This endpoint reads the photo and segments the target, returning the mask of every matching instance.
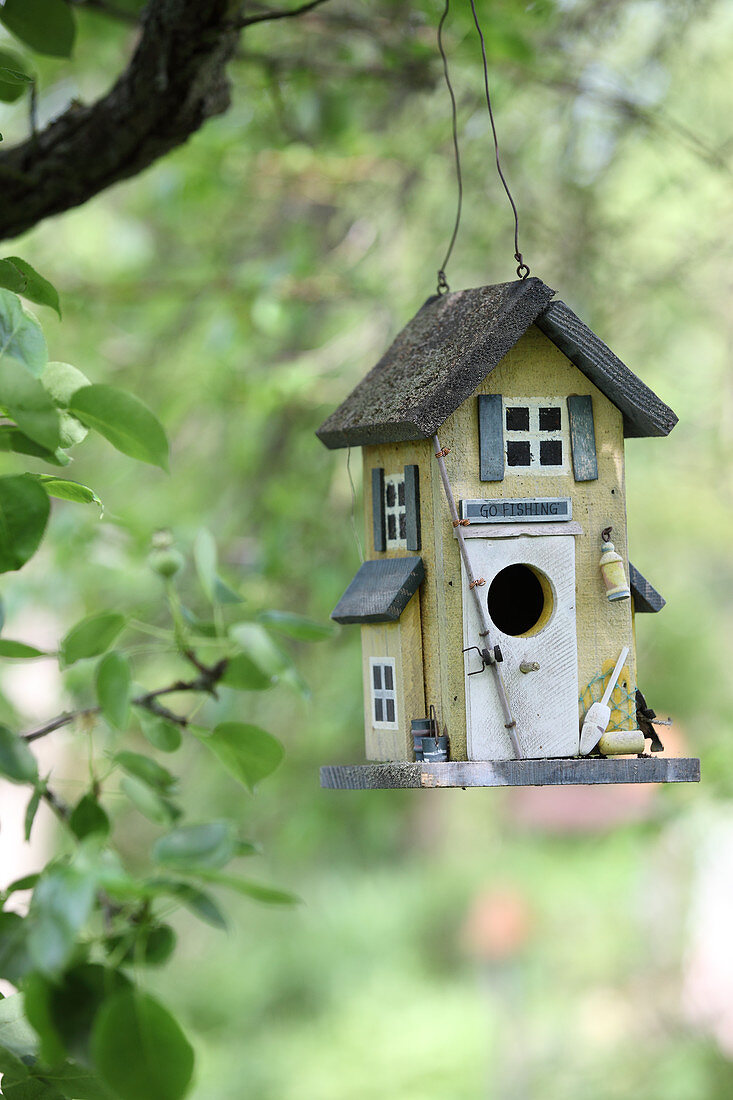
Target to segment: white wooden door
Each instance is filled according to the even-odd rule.
[[[500,645],[503,656],[502,670],[524,755],[529,758],[572,756],[578,753],[579,735],[576,620],[575,615],[575,549],[572,535],[496,538],[470,538],[466,540],[474,574],[487,582],[478,589],[488,608],[493,627],[490,642]],[[466,676],[468,756],[472,761],[514,758],[498,699],[494,674],[488,667],[481,675]],[[464,646],[477,645],[480,629],[477,610],[463,571]],[[465,654],[466,674],[480,668],[479,655],[474,651]]]

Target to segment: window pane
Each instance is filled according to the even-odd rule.
[[[382,670],[380,665],[374,664],[372,667],[373,681],[373,685],[375,689],[380,690],[382,686],[382,680],[381,676]]]
[[[406,539],[406,512],[399,512],[399,536],[402,540]]]
[[[397,536],[396,531],[396,519],[394,513],[390,513],[387,517],[387,534],[388,540],[395,540]]]
[[[559,431],[561,428],[561,411],[559,407],[541,407],[539,410],[539,429],[542,431]]]
[[[529,431],[529,407],[515,407],[506,409],[506,428],[510,431]]]
[[[394,687],[393,678],[393,670],[391,665],[384,665],[384,686],[386,690],[392,691]]]
[[[404,506],[405,504],[405,484],[403,479],[398,484],[398,501],[399,505]]]
[[[384,720],[383,715],[383,700],[380,698],[374,698],[374,713],[376,722],[381,722]]]
[[[395,722],[395,705],[393,699],[386,699],[386,720],[389,722]]]
[[[507,441],[507,465],[511,467],[518,466],[529,466],[531,462],[530,442],[526,441]]]
[[[395,486],[391,481],[386,484],[385,490],[386,504],[388,508],[394,507],[396,499]]]
[[[554,466],[562,464],[562,442],[559,440],[542,440],[540,443],[540,464],[544,466]]]

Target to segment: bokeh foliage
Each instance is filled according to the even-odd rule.
[[[657,1100],[727,1097],[733,1072],[711,1036],[694,1031],[681,1007],[680,975],[691,926],[689,891],[707,823],[727,814],[733,775],[727,744],[733,601],[729,264],[731,248],[729,86],[733,16],[723,0],[631,0],[481,4],[505,168],[520,205],[522,250],[529,264],[682,418],[669,440],[631,440],[626,451],[632,560],[669,600],[664,612],[638,621],[640,685],[660,713],[670,712],[704,769],[701,789],[659,791],[638,825],[557,827],[566,794],[555,791],[540,828],[518,824],[518,802],[506,792],[327,794],[317,788],[317,764],[361,758],[361,689],[357,631],[346,629],[300,661],[314,698],[262,696],[240,717],[275,731],[287,747],[286,765],[244,812],[236,789],[197,764],[191,813],[216,805],[251,819],[274,871],[306,899],[304,910],[277,917],[242,907],[237,931],[216,947],[185,919],[177,926],[190,966],[158,980],[204,1048],[196,1096],[287,1100],[504,1096],[617,1098],[639,1091]],[[223,546],[225,579],[238,585],[253,612],[276,606],[324,619],[358,564],[345,455],[325,452],[312,433],[432,290],[455,210],[447,101],[433,47],[439,3],[333,2],[306,19],[251,28],[233,70],[234,107],[156,168],[12,244],[63,290],[64,328],[47,325],[52,358],[70,359],[98,382],[123,385],[158,411],[172,440],[171,476],[116,464],[101,443],[87,443],[72,467],[74,479],[95,485],[108,509],[102,522],[67,505],[55,509],[42,570],[28,567],[5,592],[17,637],[33,608],[51,609],[62,629],[104,601],[156,611],[157,583],[145,565],[151,531],[165,525],[185,550],[204,522]],[[477,48],[467,5],[456,3],[446,34],[458,99],[467,193],[464,224],[448,279],[455,288],[512,278],[511,218],[492,167]],[[130,48],[128,28],[81,9],[75,60],[38,62],[41,116],[51,115],[67,97],[97,95]],[[501,884],[519,893],[532,917],[529,932],[506,958],[477,962],[463,946],[462,929],[475,898]],[[25,132],[25,106],[22,100],[2,112],[6,141]],[[134,860],[140,829],[130,821],[127,842]]]

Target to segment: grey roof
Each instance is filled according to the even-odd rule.
[[[636,613],[654,613],[660,611],[666,602],[661,595],[631,563],[629,563],[630,573],[630,587]]]
[[[648,387],[561,301],[554,301],[536,318],[536,324],[549,338],[616,406],[622,412],[625,437],[667,436],[679,420],[674,412]]]
[[[550,302],[555,292],[536,277],[472,289],[428,299],[376,365],[316,433],[328,448],[412,440],[430,437],[491,372],[532,323],[536,324],[623,413],[625,436],[667,435],[677,421],[675,414],[619,360],[563,302]]]
[[[370,560],[363,563],[331,614],[331,618],[340,623],[396,622],[424,579],[425,572],[422,557],[411,556]]]

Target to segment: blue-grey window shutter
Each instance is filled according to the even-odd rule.
[[[421,548],[420,498],[419,489],[419,469],[417,465],[406,465],[404,469],[405,491],[406,537],[406,549],[418,552]]]
[[[503,418],[503,403],[501,394],[478,395],[479,452],[480,456],[480,481],[500,481],[504,479],[504,441]]]
[[[570,395],[567,400],[573,468],[576,481],[590,481],[598,478],[598,472],[592,401],[591,395]]]
[[[384,494],[384,468],[374,467],[371,472],[372,476],[372,505],[373,527],[373,540],[375,552],[386,551],[385,511]]]

